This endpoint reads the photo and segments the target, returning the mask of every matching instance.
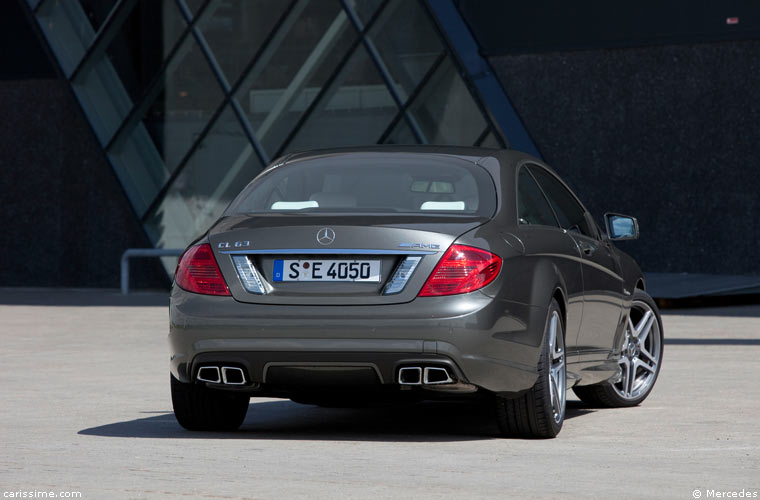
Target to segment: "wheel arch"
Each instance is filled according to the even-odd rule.
[[[552,295],[552,299],[556,300],[559,306],[560,310],[560,315],[562,320],[563,332],[563,336],[566,336],[567,324],[567,305],[566,294],[560,286],[556,286]]]
[[[537,306],[548,307],[551,300],[556,297],[560,297],[565,306],[567,305],[566,300],[567,293],[564,279],[557,265],[549,259],[544,258],[535,263],[527,279],[524,283],[529,289],[528,297],[531,305]]]
[[[556,300],[559,306],[562,323],[563,338],[566,339],[567,327],[568,296],[567,289],[564,278],[555,262],[545,261],[536,274],[536,278],[533,291],[534,304],[541,304],[548,308],[552,300]]]
[[[511,301],[528,306],[523,320],[532,340],[530,345],[539,346],[543,340],[548,311],[550,304],[553,299],[557,300],[562,320],[563,332],[566,333],[569,307],[568,303],[569,297],[565,280],[558,266],[548,257],[542,256],[538,258],[526,259],[521,258],[505,260],[505,267],[511,279],[504,284],[502,299]]]

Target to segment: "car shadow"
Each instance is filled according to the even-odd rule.
[[[107,437],[196,439],[314,440],[339,441],[430,442],[446,442],[493,439],[498,437],[498,428],[493,418],[492,406],[484,403],[460,402],[435,402],[367,408],[326,408],[299,404],[284,400],[251,403],[245,421],[239,430],[232,432],[189,432],[179,426],[171,412],[147,412],[155,415],[122,422],[107,424],[78,431],[80,435]],[[568,401],[566,420],[595,411],[576,401]]]

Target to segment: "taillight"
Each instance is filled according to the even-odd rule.
[[[202,294],[230,296],[230,292],[224,279],[209,244],[200,244],[192,247],[185,252],[179,261],[175,275],[175,281],[178,286],[190,292]]]
[[[493,253],[477,248],[461,245],[452,245],[443,256],[421,289],[419,296],[434,296],[460,294],[477,290],[485,286],[494,280],[498,274],[503,260]]]

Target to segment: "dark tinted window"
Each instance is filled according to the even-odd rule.
[[[549,205],[536,182],[526,168],[521,168],[518,177],[518,191],[517,195],[518,205],[518,218],[520,224],[535,224],[559,227],[556,219]]]
[[[530,170],[535,176],[547,197],[559,220],[560,225],[565,229],[593,237],[594,233],[590,229],[584,215],[585,211],[575,198],[562,183],[557,180],[554,176],[544,169],[536,166],[530,166]]]
[[[440,214],[492,216],[496,206],[496,194],[493,181],[486,170],[470,163],[444,160],[440,157],[409,156],[399,157],[384,155],[359,156],[348,155],[344,156],[328,156],[295,162],[270,170],[256,179],[244,189],[228,209],[227,214],[246,213],[296,213],[342,212],[355,213],[436,213]]]

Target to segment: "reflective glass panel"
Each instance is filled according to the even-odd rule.
[[[145,97],[145,92],[156,77],[165,57],[174,45],[184,25],[174,2],[167,0],[162,2],[144,0],[135,4],[106,51],[106,55],[92,61],[83,68],[72,82],[75,91],[101,143],[106,145],[136,103]]]
[[[198,24],[217,61],[231,84],[238,78],[243,70],[260,48],[262,43],[277,26],[278,21],[290,3],[282,0],[251,0],[243,2],[233,2],[218,0],[212,0],[204,12]]]
[[[378,7],[382,2],[382,0],[348,0],[347,4],[357,15],[360,21],[365,24],[370,20],[375,13]]]
[[[309,2],[298,2],[290,11],[288,17],[249,73],[236,96],[246,113],[260,142],[269,155],[274,156],[289,133],[324,85],[356,37],[356,33],[339,3],[313,0]]]
[[[123,86],[123,84],[107,57],[102,58],[77,75],[71,84],[96,134],[102,145],[106,146],[132,108],[132,102]]]
[[[481,147],[488,148],[492,148],[499,149],[503,148],[503,147],[498,140],[494,133],[495,132],[490,132],[483,140],[480,145]]]
[[[426,144],[464,145],[469,146],[473,145],[487,124],[477,104],[462,80],[456,68],[450,59],[446,58],[411,105],[409,111],[423,133]]]
[[[198,14],[199,10],[205,5],[207,0],[185,0],[185,3],[188,7],[193,15],[194,15]]]
[[[113,7],[117,2],[117,0],[79,0],[82,10],[89,21],[92,27],[95,31],[99,30],[103,23],[105,21]]]
[[[134,129],[125,134],[120,135],[108,152],[109,158],[138,216],[142,217],[156,195],[165,183],[168,177],[168,173],[146,129],[141,122]]]
[[[444,48],[430,18],[423,10],[419,2],[406,0],[393,0],[383,10],[369,32],[368,38],[378,51],[382,64],[390,74],[398,93],[404,101],[414,90]]]
[[[373,144],[378,142],[383,132],[396,114],[398,110],[387,88],[363,46],[359,45],[328,90],[287,149],[292,151],[324,147],[327,143],[331,146],[347,146]]]
[[[203,233],[222,213],[230,202],[263,168],[254,155],[245,153],[250,145],[236,117],[228,106],[202,140],[188,162],[172,184],[162,202],[150,215],[146,223],[146,228],[160,247],[184,248],[194,237]]]
[[[141,0],[135,6],[106,51],[108,58],[130,99],[133,103],[141,98],[148,85],[152,82],[166,57],[174,46],[185,27],[185,23],[173,0]]]
[[[187,37],[183,43],[183,47],[169,67],[164,89],[148,110],[143,120],[157,148],[164,160],[168,169],[172,171],[183,158],[189,148],[203,129],[214,112],[219,106],[223,98],[223,93],[205,58],[193,37]]]
[[[64,72],[67,76],[71,75],[79,63],[95,37],[95,32],[78,2],[62,0],[49,0],[41,5],[38,12],[38,18],[39,24],[44,33]]]
[[[395,124],[393,128],[386,138],[383,141],[384,144],[414,145],[419,143],[415,137],[413,132],[409,127],[402,115]]]

